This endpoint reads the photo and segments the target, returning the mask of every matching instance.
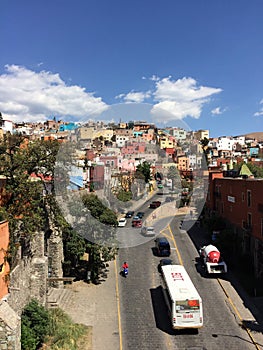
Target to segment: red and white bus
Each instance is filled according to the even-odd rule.
[[[165,265],[161,267],[163,279],[163,286],[164,296],[169,312],[173,329],[200,328],[203,326],[203,315],[202,300],[199,294],[185,269],[182,265]]]

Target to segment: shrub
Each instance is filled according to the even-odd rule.
[[[45,338],[48,333],[49,327],[49,315],[47,310],[35,300],[32,300],[25,308],[22,314],[21,321],[21,346],[22,350],[33,350],[38,349],[41,344],[43,343]]]

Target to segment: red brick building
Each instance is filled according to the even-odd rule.
[[[259,278],[263,278],[263,191],[263,179],[240,177],[223,177],[223,172],[211,172],[209,175],[209,187],[206,204],[209,211],[218,214],[234,227],[236,235],[240,240],[243,253],[249,253],[253,259],[255,270],[255,276]]]

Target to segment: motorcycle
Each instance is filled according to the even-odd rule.
[[[122,276],[126,278],[128,275],[128,268],[123,268],[122,272]]]

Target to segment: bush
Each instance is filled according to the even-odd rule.
[[[49,315],[47,310],[35,300],[32,300],[25,308],[22,314],[21,319],[21,350],[33,350],[38,349],[41,344],[43,343],[45,338],[48,333],[49,327]]]
[[[130,191],[127,192],[127,191],[122,190],[118,192],[117,197],[120,201],[125,202],[130,201],[132,198],[132,192]]]
[[[50,321],[49,336],[47,340],[48,347],[47,348],[51,350],[75,350],[79,348],[78,345],[79,340],[84,336],[87,331],[87,327],[83,325],[78,324],[74,324],[68,315],[66,315],[64,311],[58,308],[59,309],[54,309],[49,311],[50,315]]]

